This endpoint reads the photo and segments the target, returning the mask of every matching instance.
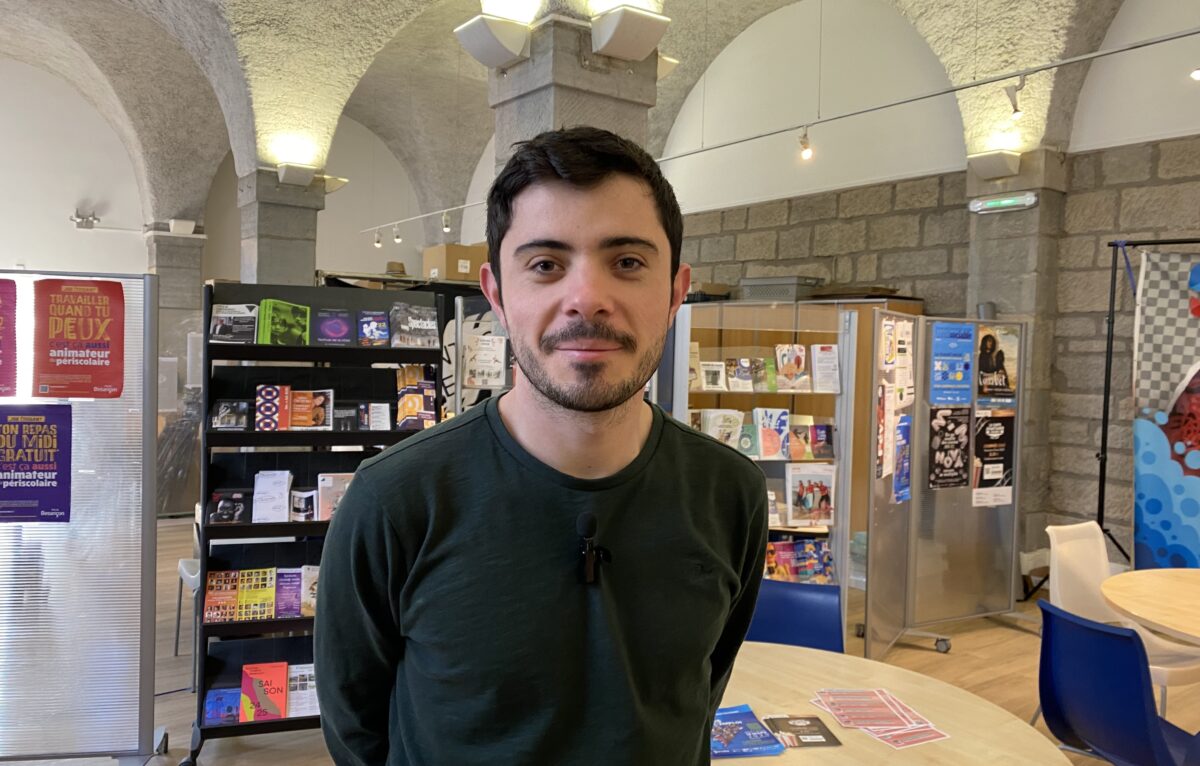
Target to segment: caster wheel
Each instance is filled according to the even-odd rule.
[[[857,623],[855,627],[855,636],[858,638],[863,638],[865,635],[865,625],[861,623]]]
[[[949,639],[937,639],[934,646],[939,653],[948,653],[951,648],[951,643]]]

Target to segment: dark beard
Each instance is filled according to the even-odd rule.
[[[660,363],[665,342],[665,337],[639,355],[636,369],[632,377],[612,383],[601,382],[606,362],[577,362],[570,365],[580,378],[579,382],[564,386],[552,379],[533,352],[515,338],[511,339],[515,361],[534,389],[551,402],[565,409],[581,412],[596,413],[611,410],[621,405],[641,391],[652,376]],[[619,343],[626,352],[638,354],[636,343],[632,336],[620,333],[607,326],[580,322],[539,340],[539,347],[544,354],[551,355],[559,344],[570,340],[595,339]]]

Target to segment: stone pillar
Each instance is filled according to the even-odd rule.
[[[512,144],[551,129],[587,125],[607,129],[643,145],[648,141],[648,111],[657,101],[657,55],[652,54],[640,62],[628,62],[592,53],[591,30],[584,25],[553,19],[531,30],[530,58],[504,71],[492,70],[489,76],[489,102],[495,113],[495,138],[497,173],[511,156]]]
[[[238,203],[241,213],[241,282],[249,283],[313,285],[316,262],[317,213],[325,207],[324,179],[316,179],[307,187],[279,183],[277,173],[267,170],[258,170],[238,180]]]
[[[1022,518],[1022,532],[1017,541],[1023,551],[1043,546],[1046,517],[1050,501],[1050,446],[1049,435],[1057,289],[1058,242],[1062,231],[1066,181],[1065,165],[1063,156],[1044,148],[1022,155],[1018,176],[984,182],[968,169],[967,197],[1031,190],[1039,194],[1038,206],[1028,210],[971,216],[967,305],[968,316],[974,316],[979,302],[994,302],[998,319],[1023,321],[1026,325],[1026,350],[1020,365],[1020,383],[1024,391],[1024,413],[1018,428],[1022,453],[1019,500]]]
[[[179,387],[180,392],[185,381],[187,358],[187,337],[189,332],[202,332],[202,293],[201,260],[205,239],[201,236],[176,236],[165,232],[151,231],[146,234],[149,271],[159,276],[159,356],[179,358]]]

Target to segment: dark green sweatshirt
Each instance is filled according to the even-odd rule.
[[[325,738],[336,764],[381,766],[463,764],[608,764],[662,766],[708,764],[711,721],[752,616],[761,580],[767,529],[764,476],[749,459],[655,410],[651,432],[639,456],[618,474],[597,481],[569,477],[534,459],[505,430],[494,398],[449,422],[395,446],[361,465],[335,516],[324,548],[315,631],[316,677]],[[580,580],[577,517],[589,510],[597,520],[596,542],[612,553],[595,585]]]

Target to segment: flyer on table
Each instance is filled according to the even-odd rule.
[[[118,281],[45,279],[35,282],[34,372],[33,393],[39,397],[120,398],[123,387],[124,365],[124,304],[123,287]]]
[[[70,522],[71,441],[72,410],[70,405],[2,405],[0,409],[0,522]]]

